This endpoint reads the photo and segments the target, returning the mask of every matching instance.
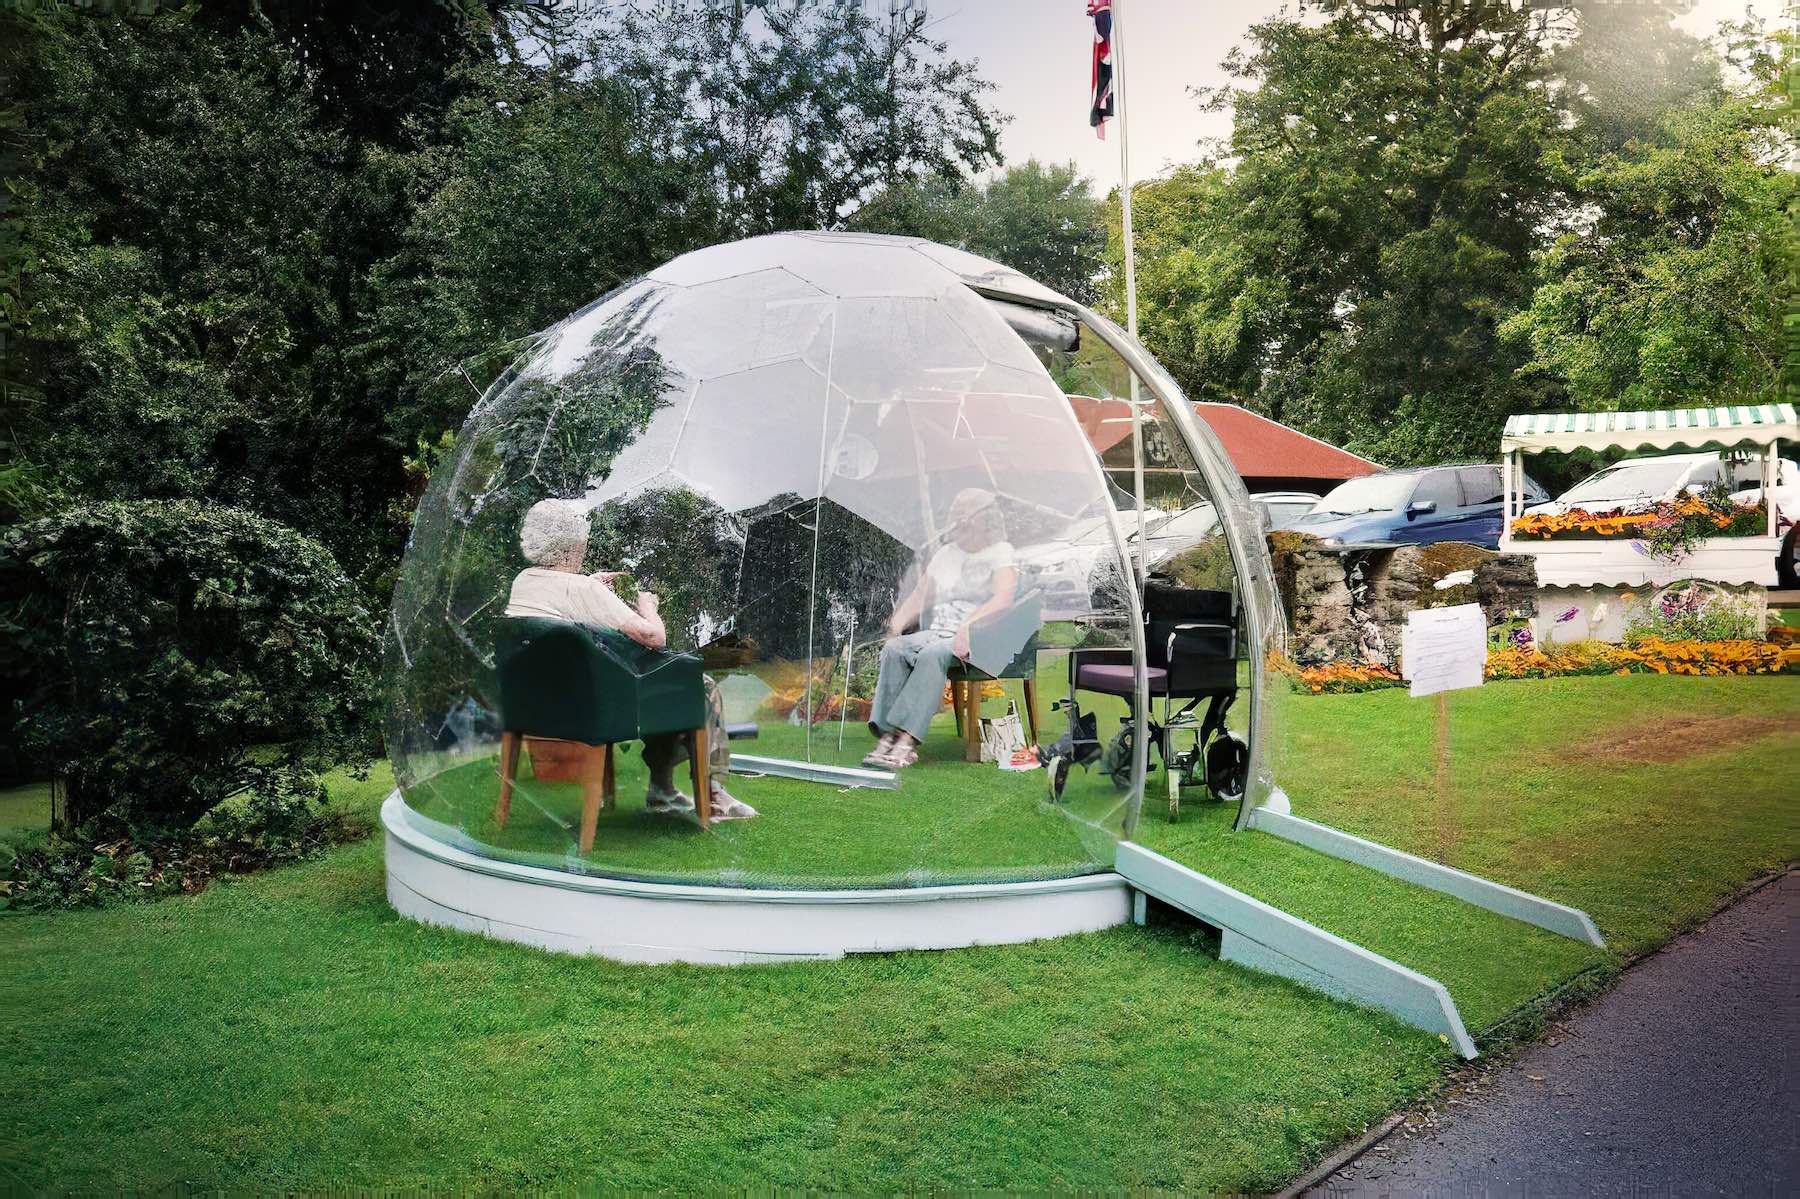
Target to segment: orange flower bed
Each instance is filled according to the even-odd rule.
[[[1668,641],[1649,639],[1627,647],[1590,642],[1558,647],[1553,654],[1534,648],[1509,647],[1489,650],[1484,675],[1494,680],[1649,673],[1696,676],[1771,674],[1782,672],[1788,663],[1782,646],[1773,642],[1753,640],[1699,641]],[[1394,671],[1382,665],[1339,663],[1305,668],[1272,656],[1269,665],[1296,678],[1313,694],[1342,694],[1402,685],[1404,680]]]
[[[1784,659],[1781,647],[1769,641],[1745,640],[1719,641],[1666,641],[1648,639],[1629,647],[1619,647],[1616,653],[1624,664],[1623,669],[1637,667],[1657,673],[1699,675],[1753,674],[1776,673],[1782,669]]]
[[[1355,692],[1399,684],[1404,680],[1387,666],[1375,664],[1334,663],[1323,666],[1302,668],[1297,671],[1298,679],[1314,694]]]
[[[1490,651],[1485,674],[1494,679],[1551,677],[1581,675],[1648,673],[1711,676],[1779,673],[1784,667],[1782,648],[1772,642],[1752,640],[1705,641],[1668,641],[1648,639],[1631,646],[1594,645],[1590,647],[1572,647],[1551,655],[1537,649],[1509,649]]]

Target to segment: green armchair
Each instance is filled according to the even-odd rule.
[[[572,742],[590,749],[582,766],[583,804],[579,851],[591,852],[601,803],[611,808],[614,797],[612,746],[660,734],[685,733],[692,739],[691,758],[696,809],[702,829],[710,826],[710,783],[707,777],[707,703],[700,659],[695,655],[649,649],[614,630],[538,617],[505,617],[495,641],[502,731],[499,798],[494,814],[496,826],[505,828],[523,738]]]

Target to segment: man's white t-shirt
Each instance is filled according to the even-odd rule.
[[[954,634],[975,610],[992,599],[995,593],[994,577],[997,571],[1014,567],[1014,551],[1009,542],[1001,541],[974,552],[966,551],[954,544],[943,546],[930,560],[926,573],[931,586],[930,630]]]
[[[514,580],[505,614],[512,617],[540,617],[620,629],[637,614],[608,585],[588,575],[532,566],[521,572]]]

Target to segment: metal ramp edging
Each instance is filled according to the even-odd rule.
[[[1274,835],[1314,850],[1367,867],[1418,886],[1448,894],[1477,906],[1599,948],[1606,944],[1590,916],[1583,911],[1287,813],[1263,807],[1253,811],[1247,827]]]
[[[1477,1057],[1477,1051],[1446,988],[1441,983],[1280,910],[1128,840],[1118,845],[1115,869],[1139,894],[1133,906],[1137,920],[1143,922],[1143,895],[1150,895],[1222,930],[1221,959],[1279,975],[1347,1001],[1388,1012],[1409,1025],[1442,1036],[1464,1059]]]

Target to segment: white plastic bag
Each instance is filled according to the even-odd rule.
[[[1016,752],[1025,748],[1026,744],[1024,729],[1015,703],[1009,702],[1008,711],[999,717],[982,718],[980,722],[981,762],[999,763],[1004,769],[1011,763]]]

